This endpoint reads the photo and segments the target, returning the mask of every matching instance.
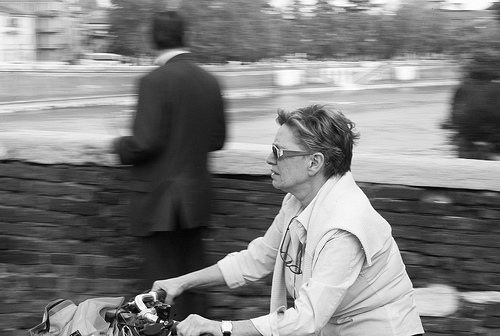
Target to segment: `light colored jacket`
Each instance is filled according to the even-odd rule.
[[[366,196],[356,184],[350,172],[339,179],[333,178],[327,181],[311,203],[297,218],[306,233],[304,240],[305,250],[302,268],[304,273],[299,277],[291,277],[277,252],[287,226],[300,209],[300,202],[290,194],[286,195],[279,214],[264,236],[251,242],[248,249],[228,256],[218,263],[229,287],[235,287],[253,281],[273,270],[273,279],[270,314],[252,320],[257,329],[265,336],[278,335],[334,335],[407,336],[424,333],[413,297],[413,288],[395,241],[392,237],[390,225],[374,210]],[[295,307],[286,309],[286,289],[295,299]]]

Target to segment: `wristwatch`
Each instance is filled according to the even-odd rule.
[[[233,325],[231,321],[224,321],[224,319],[221,323],[221,329],[223,336],[231,336],[232,333]]]

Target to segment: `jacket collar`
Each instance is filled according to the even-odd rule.
[[[330,189],[339,181],[339,177],[334,176],[329,178],[325,183],[320,189],[311,202],[303,209],[299,200],[294,196],[290,194],[290,196],[286,203],[286,205],[283,209],[286,214],[287,218],[292,219],[290,218],[296,217],[297,221],[299,221],[306,231],[307,231],[309,227],[309,223],[312,215],[313,208],[315,208],[318,197],[321,193],[323,189]]]
[[[365,253],[367,264],[371,266],[374,255],[381,250],[385,242],[391,235],[391,227],[379,213],[374,210],[366,196],[356,184],[354,180],[351,172],[348,172],[336,182],[332,179],[328,180],[318,194],[316,201],[312,210],[312,214],[310,219],[311,223],[323,223],[320,227],[311,224],[308,229],[308,245],[314,246],[327,231],[338,229],[348,231],[355,235],[359,240]]]

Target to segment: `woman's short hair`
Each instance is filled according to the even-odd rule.
[[[185,24],[184,20],[178,12],[174,11],[163,11],[154,14],[152,25],[152,38],[155,47],[160,50],[165,49],[180,48],[184,46],[184,40]]]
[[[323,154],[325,158],[325,176],[330,177],[334,175],[342,176],[351,169],[351,165],[353,148],[359,138],[359,133],[355,132],[355,124],[345,117],[341,111],[333,107],[326,105],[312,105],[310,106],[289,111],[279,109],[278,112],[277,122],[281,125],[288,125],[292,130],[298,143],[306,150],[312,152],[319,152]]]

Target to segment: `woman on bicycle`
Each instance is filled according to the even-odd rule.
[[[213,321],[197,315],[191,315],[179,324],[177,330],[180,336],[192,336],[207,333],[226,336],[261,335],[267,336],[284,335],[336,335],[405,336],[420,335],[424,332],[413,297],[413,286],[407,274],[397,245],[391,234],[391,226],[371,205],[367,197],[356,184],[350,171],[353,147],[359,136],[354,130],[355,125],[338,110],[325,106],[314,105],[287,112],[279,109],[277,120],[280,125],[267,162],[271,167],[272,186],[286,192],[280,211],[263,237],[253,240],[246,250],[230,254],[211,267],[175,278],[155,281],[152,290],[164,289],[167,294],[166,303],[170,303],[183,292],[190,289],[222,284],[234,288],[262,278],[273,271],[273,278],[269,314],[248,320],[228,322]],[[287,292],[293,299],[293,307],[287,307]]]

